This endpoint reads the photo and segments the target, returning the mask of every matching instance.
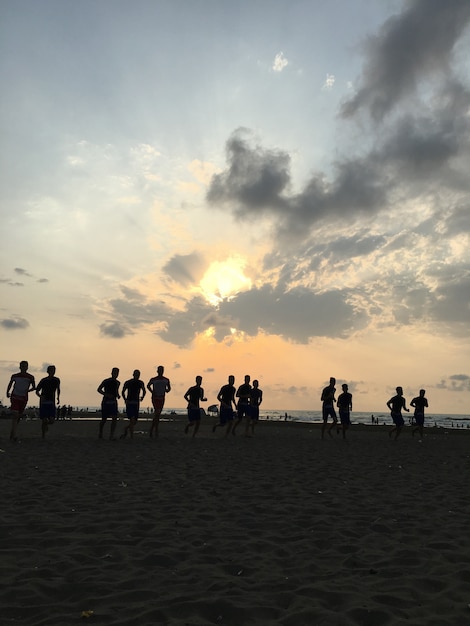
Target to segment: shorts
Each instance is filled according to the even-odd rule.
[[[392,411],[391,415],[393,422],[397,427],[401,427],[404,426],[404,420],[401,414],[402,413],[393,413]]]
[[[44,401],[39,403],[39,417],[42,419],[52,420],[56,418],[56,409],[54,401]]]
[[[129,419],[137,420],[139,416],[140,403],[135,401],[131,401],[126,403],[126,414]]]
[[[251,419],[252,420],[259,420],[259,406],[250,406],[249,409],[249,416]]]
[[[165,396],[152,396],[152,403],[156,414],[159,416],[164,406],[165,400]]]
[[[418,426],[423,426],[424,424],[424,413],[420,414],[420,413],[414,415],[415,421]]]
[[[342,425],[349,425],[351,424],[350,417],[350,411],[346,410],[339,409],[339,413],[340,421]]]
[[[238,418],[249,417],[250,415],[250,405],[248,404],[239,404],[237,408],[237,412]]]
[[[322,411],[323,421],[327,422],[329,416],[331,416],[334,422],[336,422],[337,418],[335,410],[333,406],[331,405],[327,406],[323,405]]]
[[[188,418],[190,422],[200,421],[201,417],[201,409],[199,408],[188,408]]]
[[[224,425],[233,420],[234,416],[234,413],[231,407],[227,407],[223,406],[220,409],[220,413],[219,417],[221,426],[222,425]]]
[[[112,418],[116,418],[118,414],[118,407],[117,400],[103,400],[101,405],[102,419]]]
[[[16,411],[21,415],[24,411],[26,407],[28,399],[28,396],[18,396],[12,395],[10,399],[11,401],[11,410]]]

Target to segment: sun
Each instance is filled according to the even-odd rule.
[[[244,271],[246,263],[241,257],[231,257],[224,261],[215,261],[210,265],[200,283],[200,287],[204,295],[211,304],[217,304],[222,300],[236,294],[241,291],[248,290],[251,286],[251,280],[245,276]]]

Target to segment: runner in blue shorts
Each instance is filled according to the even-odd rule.
[[[217,399],[220,403],[219,416],[219,423],[214,425],[211,432],[215,432],[218,427],[226,427],[225,437],[227,437],[230,433],[233,426],[235,401],[235,386],[234,388],[235,377],[231,374],[228,378],[228,383],[222,386],[217,396]]]
[[[254,429],[255,425],[259,419],[259,408],[262,402],[263,398],[263,393],[259,386],[259,380],[254,380],[250,395],[249,418],[246,423],[245,436],[250,436],[249,431],[251,428],[251,436],[254,436]]]
[[[389,433],[390,438],[395,431],[395,440],[397,439],[404,425],[404,421],[401,412],[403,408],[407,413],[409,410],[406,406],[406,401],[403,395],[403,390],[401,386],[396,388],[397,395],[393,397],[386,403],[391,412],[391,415],[394,426]]]
[[[350,412],[352,409],[352,394],[348,390],[348,386],[345,382],[342,386],[343,393],[338,397],[337,405],[339,410],[339,414],[340,420],[342,426],[343,438],[346,438],[346,431],[350,425]]]
[[[330,377],[329,385],[322,390],[321,399],[322,403],[322,411],[323,423],[321,433],[321,437],[323,440],[325,430],[327,425],[328,417],[332,416],[333,422],[328,431],[331,438],[331,430],[337,426],[337,416],[334,408],[335,400],[335,393],[336,391],[335,386],[336,380],[334,377]]]
[[[133,377],[124,383],[122,391],[122,396],[125,402],[126,408],[126,414],[129,420],[129,424],[125,428],[123,433],[120,437],[120,439],[124,439],[129,431],[131,440],[134,434],[134,428],[139,417],[140,403],[144,398],[146,394],[145,384],[140,378],[140,370],[136,369],[133,373]]]
[[[252,388],[250,382],[250,375],[245,375],[244,379],[244,383],[240,385],[236,393],[236,397],[238,398],[237,407],[237,419],[232,429],[232,434],[235,435],[237,427],[243,419],[244,417],[249,419],[250,404],[250,400],[251,392]]]
[[[46,433],[48,430],[48,425],[52,424],[56,417],[56,403],[60,405],[60,379],[55,376],[56,368],[54,365],[49,365],[47,369],[48,376],[40,380],[36,388],[36,394],[40,397],[39,409],[39,413],[41,421],[42,431],[42,438],[45,438]]]
[[[424,433],[424,426],[425,410],[428,406],[428,401],[425,395],[425,390],[421,389],[419,392],[419,396],[415,398],[410,402],[410,406],[415,408],[414,419],[415,419],[416,427],[412,431],[412,437],[418,431],[422,440]]]
[[[106,379],[101,382],[97,390],[103,397],[101,405],[101,411],[102,415],[99,428],[99,439],[103,438],[103,434],[104,426],[108,418],[112,419],[110,435],[110,440],[115,440],[114,434],[117,423],[118,411],[118,405],[117,401],[120,397],[119,391],[120,383],[117,379],[119,372],[119,368],[112,368],[111,377]]]
[[[207,400],[204,395],[204,390],[201,386],[202,382],[202,376],[198,375],[195,380],[196,384],[188,389],[184,396],[185,399],[188,403],[188,418],[189,422],[186,426],[184,431],[186,435],[190,428],[194,428],[192,437],[195,437],[199,429],[201,421],[201,413],[200,402]]]

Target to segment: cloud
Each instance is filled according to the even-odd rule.
[[[285,57],[283,52],[282,51],[278,53],[277,53],[274,59],[272,67],[273,71],[278,72],[282,72],[289,63],[287,59]]]
[[[189,286],[199,282],[203,275],[207,267],[207,262],[203,256],[198,252],[194,252],[187,255],[175,255],[163,266],[163,272],[174,281],[184,286]]]
[[[461,392],[465,392],[470,391],[470,376],[465,374],[456,374],[448,376],[447,378],[441,380],[435,387],[442,389],[446,389],[450,391]]]
[[[392,17],[385,22],[378,35],[369,39],[366,45],[366,62],[358,91],[351,99],[344,103],[341,113],[344,118],[352,117],[362,109],[367,110],[375,121],[379,121],[388,113],[404,98],[415,93],[420,82],[437,74],[445,75],[449,72],[452,53],[455,45],[470,20],[470,3],[466,0],[415,0],[407,4],[409,8],[399,15]]]
[[[115,321],[110,321],[100,325],[100,332],[102,336],[120,339],[128,335],[133,334],[131,330],[124,325],[119,322]]]
[[[41,283],[48,283],[49,281],[49,279],[45,278],[41,278],[36,282]]]
[[[18,274],[18,275],[30,277],[33,276],[23,268],[17,268],[19,267],[15,268],[14,267],[14,272]]]
[[[29,322],[25,319],[21,317],[16,317],[9,317],[11,318],[2,319],[0,323],[3,328],[7,330],[20,330],[25,329],[29,327]]]

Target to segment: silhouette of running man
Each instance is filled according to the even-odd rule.
[[[415,420],[416,426],[412,431],[412,437],[418,431],[422,440],[424,433],[424,428],[425,410],[428,406],[428,401],[425,395],[426,391],[422,388],[419,392],[419,396],[412,399],[410,406],[415,408],[414,416]]]
[[[46,433],[48,430],[48,425],[53,423],[56,417],[56,404],[60,405],[60,379],[55,376],[56,368],[54,365],[49,365],[47,369],[48,376],[41,379],[36,388],[36,394],[40,397],[39,410],[39,414],[42,424],[42,438],[45,438]]]
[[[352,394],[348,390],[348,386],[345,382],[342,386],[343,393],[339,395],[337,402],[339,413],[340,420],[342,427],[343,438],[346,438],[346,431],[350,425],[350,412],[352,409]]]
[[[262,402],[263,398],[263,393],[259,386],[259,380],[253,380],[253,384],[250,395],[249,417],[246,421],[246,425],[245,436],[250,436],[249,432],[251,428],[251,436],[254,436],[254,431],[255,425],[259,419],[259,408]]]
[[[126,414],[129,420],[129,422],[120,438],[124,439],[129,431],[130,434],[130,438],[133,439],[134,431],[135,426],[139,417],[140,403],[144,398],[146,394],[145,386],[142,380],[140,380],[140,370],[136,369],[133,373],[133,377],[125,381],[122,391],[122,396],[125,402],[126,408]]]
[[[322,403],[322,415],[323,421],[321,433],[321,437],[323,440],[325,430],[327,426],[328,417],[332,416],[333,422],[328,430],[328,434],[331,436],[331,431],[337,424],[337,418],[334,406],[335,402],[335,394],[336,390],[335,388],[336,380],[334,377],[330,377],[329,385],[322,390],[321,399]]]
[[[161,365],[157,367],[157,376],[150,379],[147,385],[147,389],[152,393],[152,402],[154,410],[154,415],[149,434],[151,438],[155,432],[155,438],[158,438],[158,430],[161,412],[164,406],[166,393],[171,392],[171,385],[169,379],[163,375],[164,373],[164,367]]]
[[[219,423],[213,426],[212,431],[213,433],[219,427],[226,427],[226,431],[225,438],[230,433],[233,426],[234,414],[234,410],[236,406],[235,395],[235,378],[233,375],[229,375],[227,384],[222,386],[217,396],[217,400],[220,402],[219,419]]]
[[[397,439],[404,425],[404,420],[402,414],[402,409],[409,413],[409,410],[406,406],[406,401],[403,395],[403,390],[400,386],[396,388],[397,395],[393,397],[386,403],[391,412],[391,416],[394,424],[394,426],[389,433],[390,438],[395,431],[395,440]]]
[[[28,401],[28,392],[35,390],[35,380],[33,376],[27,372],[29,365],[27,361],[21,361],[19,365],[19,372],[11,376],[6,392],[7,398],[10,398],[12,419],[11,424],[10,440],[17,442],[17,437],[16,432],[19,421],[23,415]]]
[[[232,434],[235,435],[237,427],[243,419],[244,417],[249,419],[249,412],[251,392],[252,388],[250,382],[251,379],[249,375],[245,375],[244,379],[244,383],[240,385],[236,393],[236,397],[238,398],[237,407],[237,419],[232,429]]]
[[[103,435],[104,426],[108,418],[112,419],[111,426],[110,435],[109,439],[115,441],[114,433],[116,428],[118,415],[118,400],[120,397],[119,391],[120,383],[117,379],[119,372],[119,368],[115,367],[112,370],[110,377],[102,381],[97,390],[103,397],[101,404],[101,411],[102,415],[99,430],[99,438],[102,439]]]
[[[192,437],[195,437],[199,429],[201,421],[201,413],[200,402],[208,400],[204,396],[204,390],[201,386],[202,382],[202,376],[196,376],[196,384],[188,389],[184,396],[185,399],[188,403],[188,419],[189,421],[184,430],[185,434],[187,434],[190,428],[194,428]]]

